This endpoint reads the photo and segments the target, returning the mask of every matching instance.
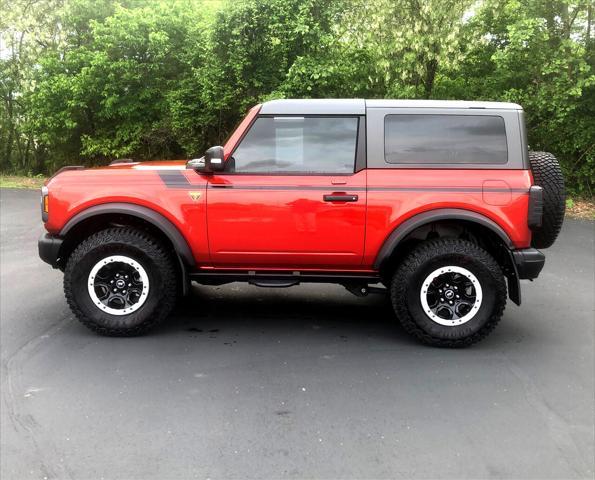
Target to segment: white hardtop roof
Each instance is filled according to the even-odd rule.
[[[283,99],[281,100],[274,100],[263,103],[260,112],[262,114],[289,114],[293,115],[308,114],[328,114],[361,115],[365,115],[365,100],[361,99]]]
[[[451,109],[483,109],[506,110],[522,110],[521,106],[515,103],[449,100],[401,100],[383,99],[375,100],[353,99],[283,99],[269,101],[262,104],[260,113],[267,115],[300,115],[315,114],[364,115],[367,108],[428,108]]]

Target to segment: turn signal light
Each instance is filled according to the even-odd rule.
[[[45,185],[41,190],[41,206],[42,220],[47,223],[49,211],[49,193],[48,189]]]

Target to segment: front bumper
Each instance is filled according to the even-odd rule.
[[[519,279],[527,279],[532,280],[538,277],[545,263],[545,255],[537,249],[531,248],[516,250],[512,251],[513,258]]]
[[[63,239],[46,233],[47,234],[42,234],[38,241],[38,249],[40,258],[45,262],[49,264],[54,268],[58,268],[60,249],[63,243]]]

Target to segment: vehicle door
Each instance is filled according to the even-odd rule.
[[[257,117],[226,162],[225,172],[212,174],[208,179],[207,198],[208,237],[212,264],[216,267],[267,269],[347,269],[360,267],[363,256],[366,208],[365,133],[365,117],[329,115],[297,116],[293,115],[273,116],[262,115]]]

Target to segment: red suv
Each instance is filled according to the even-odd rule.
[[[520,305],[520,279],[536,279],[544,264],[544,255],[537,249],[551,246],[560,231],[564,215],[564,183],[558,163],[552,154],[528,151],[522,108],[517,104],[484,102],[337,99],[333,100],[275,100],[253,107],[223,147],[211,147],[200,160],[156,162],[117,161],[103,168],[64,167],[42,189],[42,216],[48,233],[38,240],[41,259],[64,272],[64,289],[68,303],[81,322],[100,334],[123,336],[142,334],[169,315],[179,295],[187,294],[191,281],[212,286],[241,280],[261,287],[286,287],[305,282],[339,283],[358,296],[383,289],[372,285],[384,284],[403,328],[426,344],[451,347],[471,345],[491,332],[503,314],[507,298]]]

